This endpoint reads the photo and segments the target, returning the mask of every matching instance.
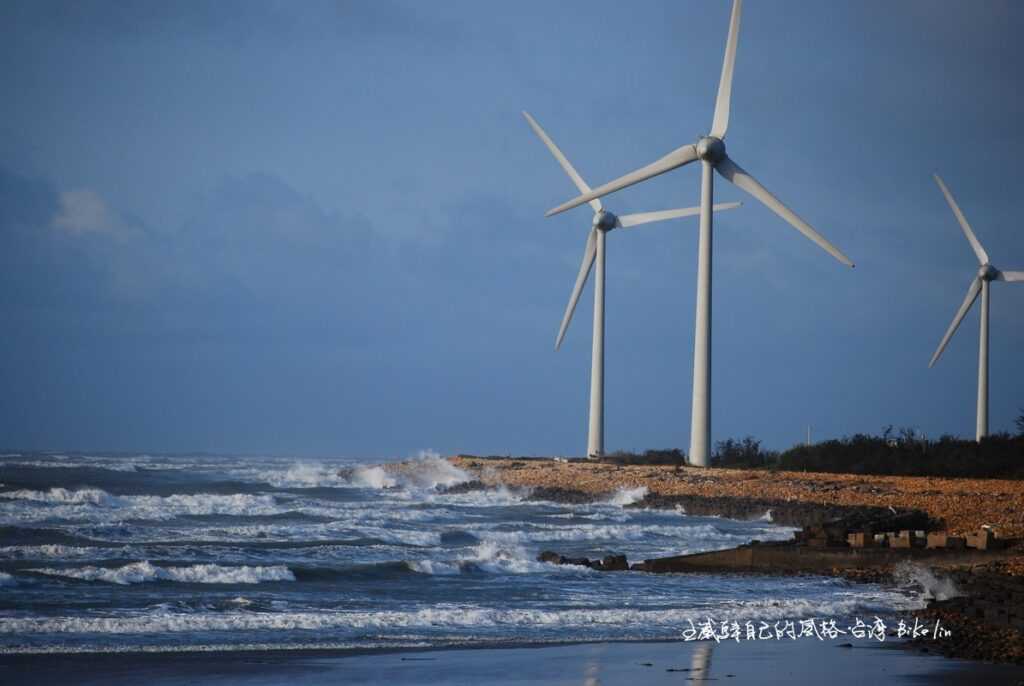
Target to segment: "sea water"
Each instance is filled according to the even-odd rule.
[[[580,641],[677,639],[691,622],[711,618],[731,621],[861,617],[904,612],[923,605],[923,595],[910,588],[889,588],[820,577],[615,573],[538,562],[537,553],[548,548],[570,556],[627,555],[630,561],[791,537],[793,530],[772,524],[769,517],[745,522],[637,507],[643,489],[612,493],[602,502],[576,505],[530,500],[528,492],[503,488],[446,495],[444,489],[472,478],[435,455],[422,455],[401,473],[356,461],[216,456],[9,454],[0,457],[0,652],[153,651],[309,648],[353,649],[529,644]]]

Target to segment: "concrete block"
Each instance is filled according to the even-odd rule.
[[[987,529],[981,529],[975,532],[969,532],[966,536],[966,547],[973,548],[980,550],[987,550],[994,547],[994,537],[991,531]]]
[[[847,542],[850,547],[859,548],[872,547],[874,543],[874,537],[872,534],[863,532],[855,532],[847,534]]]
[[[890,548],[910,549],[912,545],[912,541],[908,531],[904,531],[899,534],[900,535],[890,534],[888,543]]]
[[[961,550],[966,548],[966,540],[964,537],[952,536],[948,536],[947,539],[946,546],[948,549],[952,549]]]

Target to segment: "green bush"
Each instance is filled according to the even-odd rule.
[[[807,446],[800,445],[783,452],[778,458],[778,468],[786,470],[888,475],[910,475],[991,478],[1024,478],[1024,436],[1013,437],[1008,434],[995,434],[978,442],[943,435],[938,441],[927,441],[916,436],[913,431],[903,430],[897,438],[888,429],[883,436],[857,435]]]
[[[761,450],[761,442],[749,436],[740,441],[731,438],[716,443],[715,450],[711,458],[711,465],[717,467],[751,468],[764,467],[774,463],[778,457],[777,452]]]

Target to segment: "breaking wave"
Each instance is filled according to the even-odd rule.
[[[299,463],[290,467],[283,473],[277,470],[261,472],[259,478],[272,486],[282,488],[309,488],[338,486],[342,487],[350,485],[338,468],[315,463]]]
[[[939,578],[929,569],[923,566],[907,562],[902,562],[894,568],[893,575],[898,582],[914,590],[919,590],[925,599],[933,599],[941,601],[960,596],[961,594],[954,581],[948,577]]]
[[[353,485],[366,488],[382,489],[395,487],[398,483],[396,479],[390,475],[380,466],[358,467],[353,471],[351,479]]]
[[[0,493],[0,497],[23,503],[39,503],[52,506],[44,509],[35,508],[18,510],[8,510],[6,519],[13,519],[20,522],[45,520],[53,518],[77,520],[110,521],[112,514],[116,513],[115,520],[122,521],[130,519],[151,520],[165,520],[184,515],[264,516],[281,514],[284,510],[273,495],[197,493],[193,494],[114,496],[100,489],[88,488],[76,490],[53,488],[48,491],[20,490]]]
[[[452,575],[470,572],[482,572],[496,574],[521,574],[541,572],[592,573],[592,569],[576,566],[561,566],[538,561],[521,546],[493,541],[482,541],[474,548],[470,557],[453,561],[421,560],[409,561],[405,564],[412,571],[423,574],[434,575]]]
[[[708,615],[688,609],[600,608],[566,608],[555,610],[531,608],[498,608],[469,605],[444,605],[401,611],[340,611],[259,613],[246,611],[206,613],[156,612],[139,616],[103,617],[66,617],[0,618],[0,633],[74,633],[129,634],[179,632],[288,630],[372,629],[377,631],[410,630],[505,628],[555,629],[602,632],[607,635],[641,626],[649,636],[678,637],[680,630],[704,620]],[[789,619],[839,617],[876,612],[892,599],[871,597],[860,598],[850,597],[831,601],[814,602],[781,600],[750,603],[727,603],[710,611],[715,619],[734,621],[775,621]],[[904,609],[915,609],[918,604],[904,603]]]
[[[25,489],[0,493],[0,497],[12,500],[18,500],[57,504],[82,504],[104,506],[115,506],[119,505],[119,499],[100,489],[89,488],[76,490],[69,490],[64,488],[56,487],[45,492]]]
[[[142,561],[115,568],[106,568],[93,566],[61,569],[47,568],[26,570],[34,573],[87,581],[97,581],[122,585],[164,581],[206,584],[254,584],[263,582],[294,581],[295,577],[291,570],[284,566],[252,567],[248,566],[228,567],[212,564],[202,564],[185,567],[162,567],[154,565],[147,561]]]
[[[648,493],[648,489],[645,485],[630,489],[618,488],[609,501],[612,505],[623,506],[634,504],[644,499]]]

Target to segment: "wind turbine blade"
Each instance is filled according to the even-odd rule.
[[[597,198],[601,197],[684,165],[697,159],[696,145],[688,144],[673,151],[656,161],[617,179],[607,183],[591,191],[548,211],[545,216],[549,217],[573,208]]]
[[[753,177],[727,156],[716,164],[717,171],[725,178],[737,186],[749,193],[815,243],[842,263],[853,268],[853,262],[808,224],[780,201],[765,188]]]
[[[1000,271],[996,278],[999,280],[1009,282],[1024,282],[1024,271]]]
[[[572,318],[576,306],[592,267],[596,254],[596,228],[589,232],[581,265],[569,302],[565,311],[556,342],[555,351],[559,349]]]
[[[976,299],[981,289],[981,280],[976,277],[971,282],[964,300],[929,363],[929,369],[933,366],[940,356],[966,314]]]
[[[962,212],[955,201],[952,195],[937,173],[933,175],[958,221],[965,235],[976,255],[980,264],[985,264],[989,263],[989,258],[986,252],[976,237]]]
[[[632,214],[623,216],[619,216],[619,226],[623,228],[627,228],[644,224],[682,217],[698,215],[700,211],[699,207],[688,208]],[[732,202],[713,205],[713,211],[724,211],[738,207],[743,203],[737,202]]]
[[[712,126],[710,135],[719,138],[724,138],[728,127],[729,119],[732,84],[738,38],[742,0],[734,0],[719,87],[717,96]]]
[[[537,136],[542,140],[581,193],[587,193],[591,190],[589,186],[582,178],[554,142],[530,114],[524,110],[522,113]],[[599,200],[596,199],[589,202],[595,212],[602,211],[602,206]]]

